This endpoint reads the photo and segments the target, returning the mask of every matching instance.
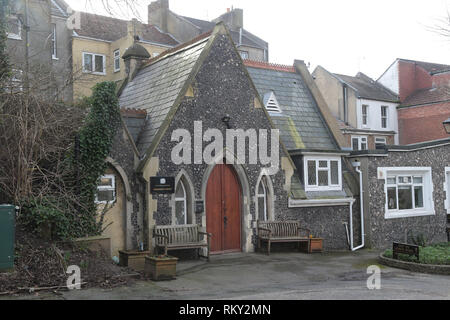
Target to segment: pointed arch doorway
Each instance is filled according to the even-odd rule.
[[[211,173],[207,184],[206,197],[206,218],[207,232],[212,234],[211,245],[211,253],[216,254],[242,251],[241,242],[241,231],[242,189],[237,174],[232,166],[223,164],[218,164]]]

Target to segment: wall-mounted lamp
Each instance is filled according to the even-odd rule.
[[[222,122],[225,123],[228,129],[232,129],[231,128],[230,124],[231,118],[228,114],[222,118]]]
[[[443,122],[444,127],[447,133],[450,134],[450,118],[448,119],[447,120]]]

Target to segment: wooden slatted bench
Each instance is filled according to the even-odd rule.
[[[155,226],[154,233],[155,241],[157,250],[164,249],[164,254],[167,255],[167,251],[174,250],[197,249],[198,256],[205,258],[209,261],[210,242],[212,235],[205,232],[202,232],[200,226],[196,225],[184,225],[180,226]],[[199,252],[201,248],[207,248],[207,256],[202,256]],[[205,243],[204,239],[205,235],[207,238]]]
[[[283,242],[287,243],[298,242],[300,247],[300,243],[305,243],[305,242],[309,245],[309,241],[310,230],[306,228],[302,228],[299,221],[258,221],[258,247],[260,250],[262,242],[267,242],[267,252],[270,256],[271,243],[279,243]],[[307,234],[302,236],[301,232],[302,230],[307,232]]]

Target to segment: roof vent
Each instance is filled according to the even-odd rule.
[[[273,91],[266,93],[264,97],[264,101],[265,107],[268,112],[279,113],[283,112],[282,111],[277,100],[275,95]]]

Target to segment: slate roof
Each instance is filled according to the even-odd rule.
[[[262,99],[268,92],[273,91],[282,110],[282,114],[269,113],[274,124],[280,131],[281,139],[288,150],[309,149],[334,151],[339,150],[334,141],[321,115],[317,105],[312,95],[300,74],[290,71],[288,66],[275,68],[276,65],[258,63],[260,67],[255,67],[255,64],[246,60],[247,69]]]
[[[334,74],[339,80],[349,85],[354,88],[357,92],[360,98],[372,100],[391,102],[398,102],[399,100],[398,96],[385,87],[381,84],[375,81],[369,77],[362,73],[358,73],[355,77],[344,75],[338,74]]]
[[[436,87],[438,88],[433,88],[417,90],[404,101],[400,107],[405,107],[422,105],[433,104],[441,102],[446,102],[450,101],[450,87]]]
[[[201,53],[205,47],[209,37],[204,38],[193,44],[189,45],[183,45],[163,54],[155,59],[150,61],[148,65],[141,68],[134,79],[126,85],[119,99],[120,108],[131,109],[145,110],[148,114],[148,118],[143,129],[140,133],[137,139],[137,147],[140,154],[146,153],[156,135],[161,127],[191,72]]]
[[[75,31],[78,35],[108,41],[115,41],[126,36],[128,31],[127,25],[129,21],[104,16],[81,12],[81,29],[76,29]],[[143,29],[142,32],[142,40],[156,43],[168,46],[177,46],[179,43],[169,35],[161,32],[154,25],[142,24]]]
[[[244,29],[243,28],[242,39],[241,44],[245,46],[256,47],[256,48],[267,49],[268,47],[268,43]],[[181,16],[184,19],[190,22],[196,26],[200,29],[201,33],[204,33],[210,31],[217,25],[213,22],[197,19],[189,17]],[[240,36],[239,32],[228,30],[235,44],[239,46]]]

